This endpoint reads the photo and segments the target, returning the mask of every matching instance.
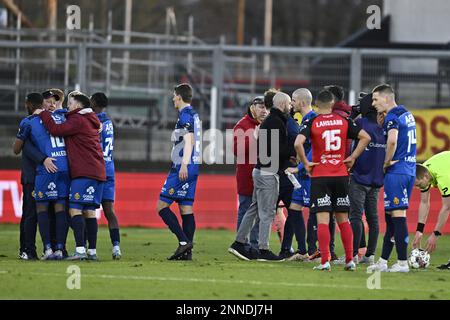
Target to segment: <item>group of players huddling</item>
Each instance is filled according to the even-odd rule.
[[[82,92],[74,91],[68,95],[67,109],[63,108],[64,92],[58,89],[51,89],[41,93],[30,93],[26,96],[25,105],[29,115],[21,121],[18,133],[13,148],[15,154],[22,153],[23,212],[21,226],[21,245],[19,257],[25,260],[38,260],[35,242],[36,230],[38,225],[43,245],[43,253],[42,260],[97,260],[96,248],[98,228],[96,210],[102,205],[108,222],[112,246],[112,259],[121,259],[119,226],[114,211],[115,188],[113,151],[114,141],[114,133],[113,124],[104,111],[108,104],[108,100],[104,93],[98,92],[89,97]],[[75,254],[68,256],[66,248],[66,241],[70,225],[73,230],[76,245]]]

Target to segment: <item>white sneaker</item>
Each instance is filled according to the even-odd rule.
[[[343,265],[345,264],[346,256],[344,255],[340,257],[339,256],[338,260],[334,260],[333,263],[335,265]]]
[[[295,254],[286,260],[290,261],[296,261],[305,262],[309,261],[309,257],[308,253],[304,254],[297,253],[296,252]]]
[[[373,271],[388,272],[388,266],[386,262],[382,261],[381,262],[381,257],[375,264],[371,265],[367,268],[367,272],[370,273],[375,272]]]
[[[368,257],[366,257],[365,255],[363,256],[359,259],[359,264],[366,264],[371,265],[375,264],[375,259],[374,255],[372,255]]]
[[[398,262],[393,265],[392,266],[388,271],[389,272],[396,272],[405,273],[409,272],[409,267],[407,263],[402,263]]]
[[[347,271],[355,271],[356,269],[356,265],[354,261],[353,260],[351,261],[345,265],[344,270]]]
[[[41,260],[49,260],[53,258],[53,250],[51,249],[46,249],[42,257],[41,256]]]
[[[112,252],[112,256],[113,260],[120,260],[121,258],[121,251],[119,246],[114,246]]]
[[[331,271],[331,266],[329,262],[324,263],[326,264],[320,264],[320,265],[313,268],[313,270],[324,271]]]

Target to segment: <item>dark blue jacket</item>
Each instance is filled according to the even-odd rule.
[[[24,143],[22,150],[21,169],[21,184],[33,184],[33,186],[35,182],[36,170],[36,166],[41,163],[45,160],[47,156],[39,151],[34,145],[31,140],[27,139]]]
[[[361,118],[356,120],[356,124],[366,131],[371,136],[371,141],[369,145],[356,161],[352,171],[352,176],[355,181],[356,182],[363,185],[373,187],[379,187],[383,186],[384,177],[383,166],[385,156],[386,140],[384,136],[383,129],[376,123],[366,118]],[[355,147],[359,141],[354,141],[354,145]]]

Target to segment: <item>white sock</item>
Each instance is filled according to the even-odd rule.
[[[82,254],[86,253],[86,251],[85,247],[76,247],[76,253]]]
[[[91,255],[96,255],[96,249],[88,249],[88,254]]]
[[[398,260],[398,264],[401,266],[408,266],[407,260]]]
[[[113,250],[115,251],[119,251],[120,250],[120,246],[113,246]]]

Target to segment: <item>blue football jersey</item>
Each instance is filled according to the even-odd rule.
[[[113,153],[114,147],[114,130],[112,121],[108,117],[104,112],[96,114],[102,124],[103,128],[101,134],[101,143],[106,169],[106,177],[114,177],[115,173]]]
[[[56,159],[55,164],[57,167],[59,172],[68,171],[69,169],[64,139],[61,137],[54,137],[50,135],[43,125],[39,116],[31,116],[25,125],[29,128],[25,130],[27,136],[30,137],[35,146],[44,154],[48,156]],[[52,113],[52,117],[57,124],[63,123],[65,120],[65,116],[63,112],[59,112],[55,113]],[[45,168],[42,164],[37,166],[37,174],[48,174]]]
[[[404,106],[400,105],[395,107],[387,113],[384,123],[384,133],[387,137],[389,130],[394,129],[398,130],[397,148],[392,160],[398,160],[398,162],[387,169],[387,173],[403,174],[413,176],[415,176],[416,166],[416,125],[414,117]]]
[[[308,113],[302,118],[301,125],[304,125],[306,121],[314,118],[318,115],[317,114],[314,110],[312,110]],[[311,148],[311,142],[308,138],[307,140],[304,144],[305,153],[306,155],[310,154]],[[307,159],[311,161],[312,158],[309,158]]]
[[[173,146],[171,158],[173,163],[173,167],[179,170],[183,156],[183,151],[184,143],[183,136],[188,133],[193,133],[194,137],[194,141],[193,150],[188,168],[189,174],[198,174],[200,161],[201,133],[201,122],[197,113],[191,106],[187,106],[180,111],[173,135],[172,136]]]

